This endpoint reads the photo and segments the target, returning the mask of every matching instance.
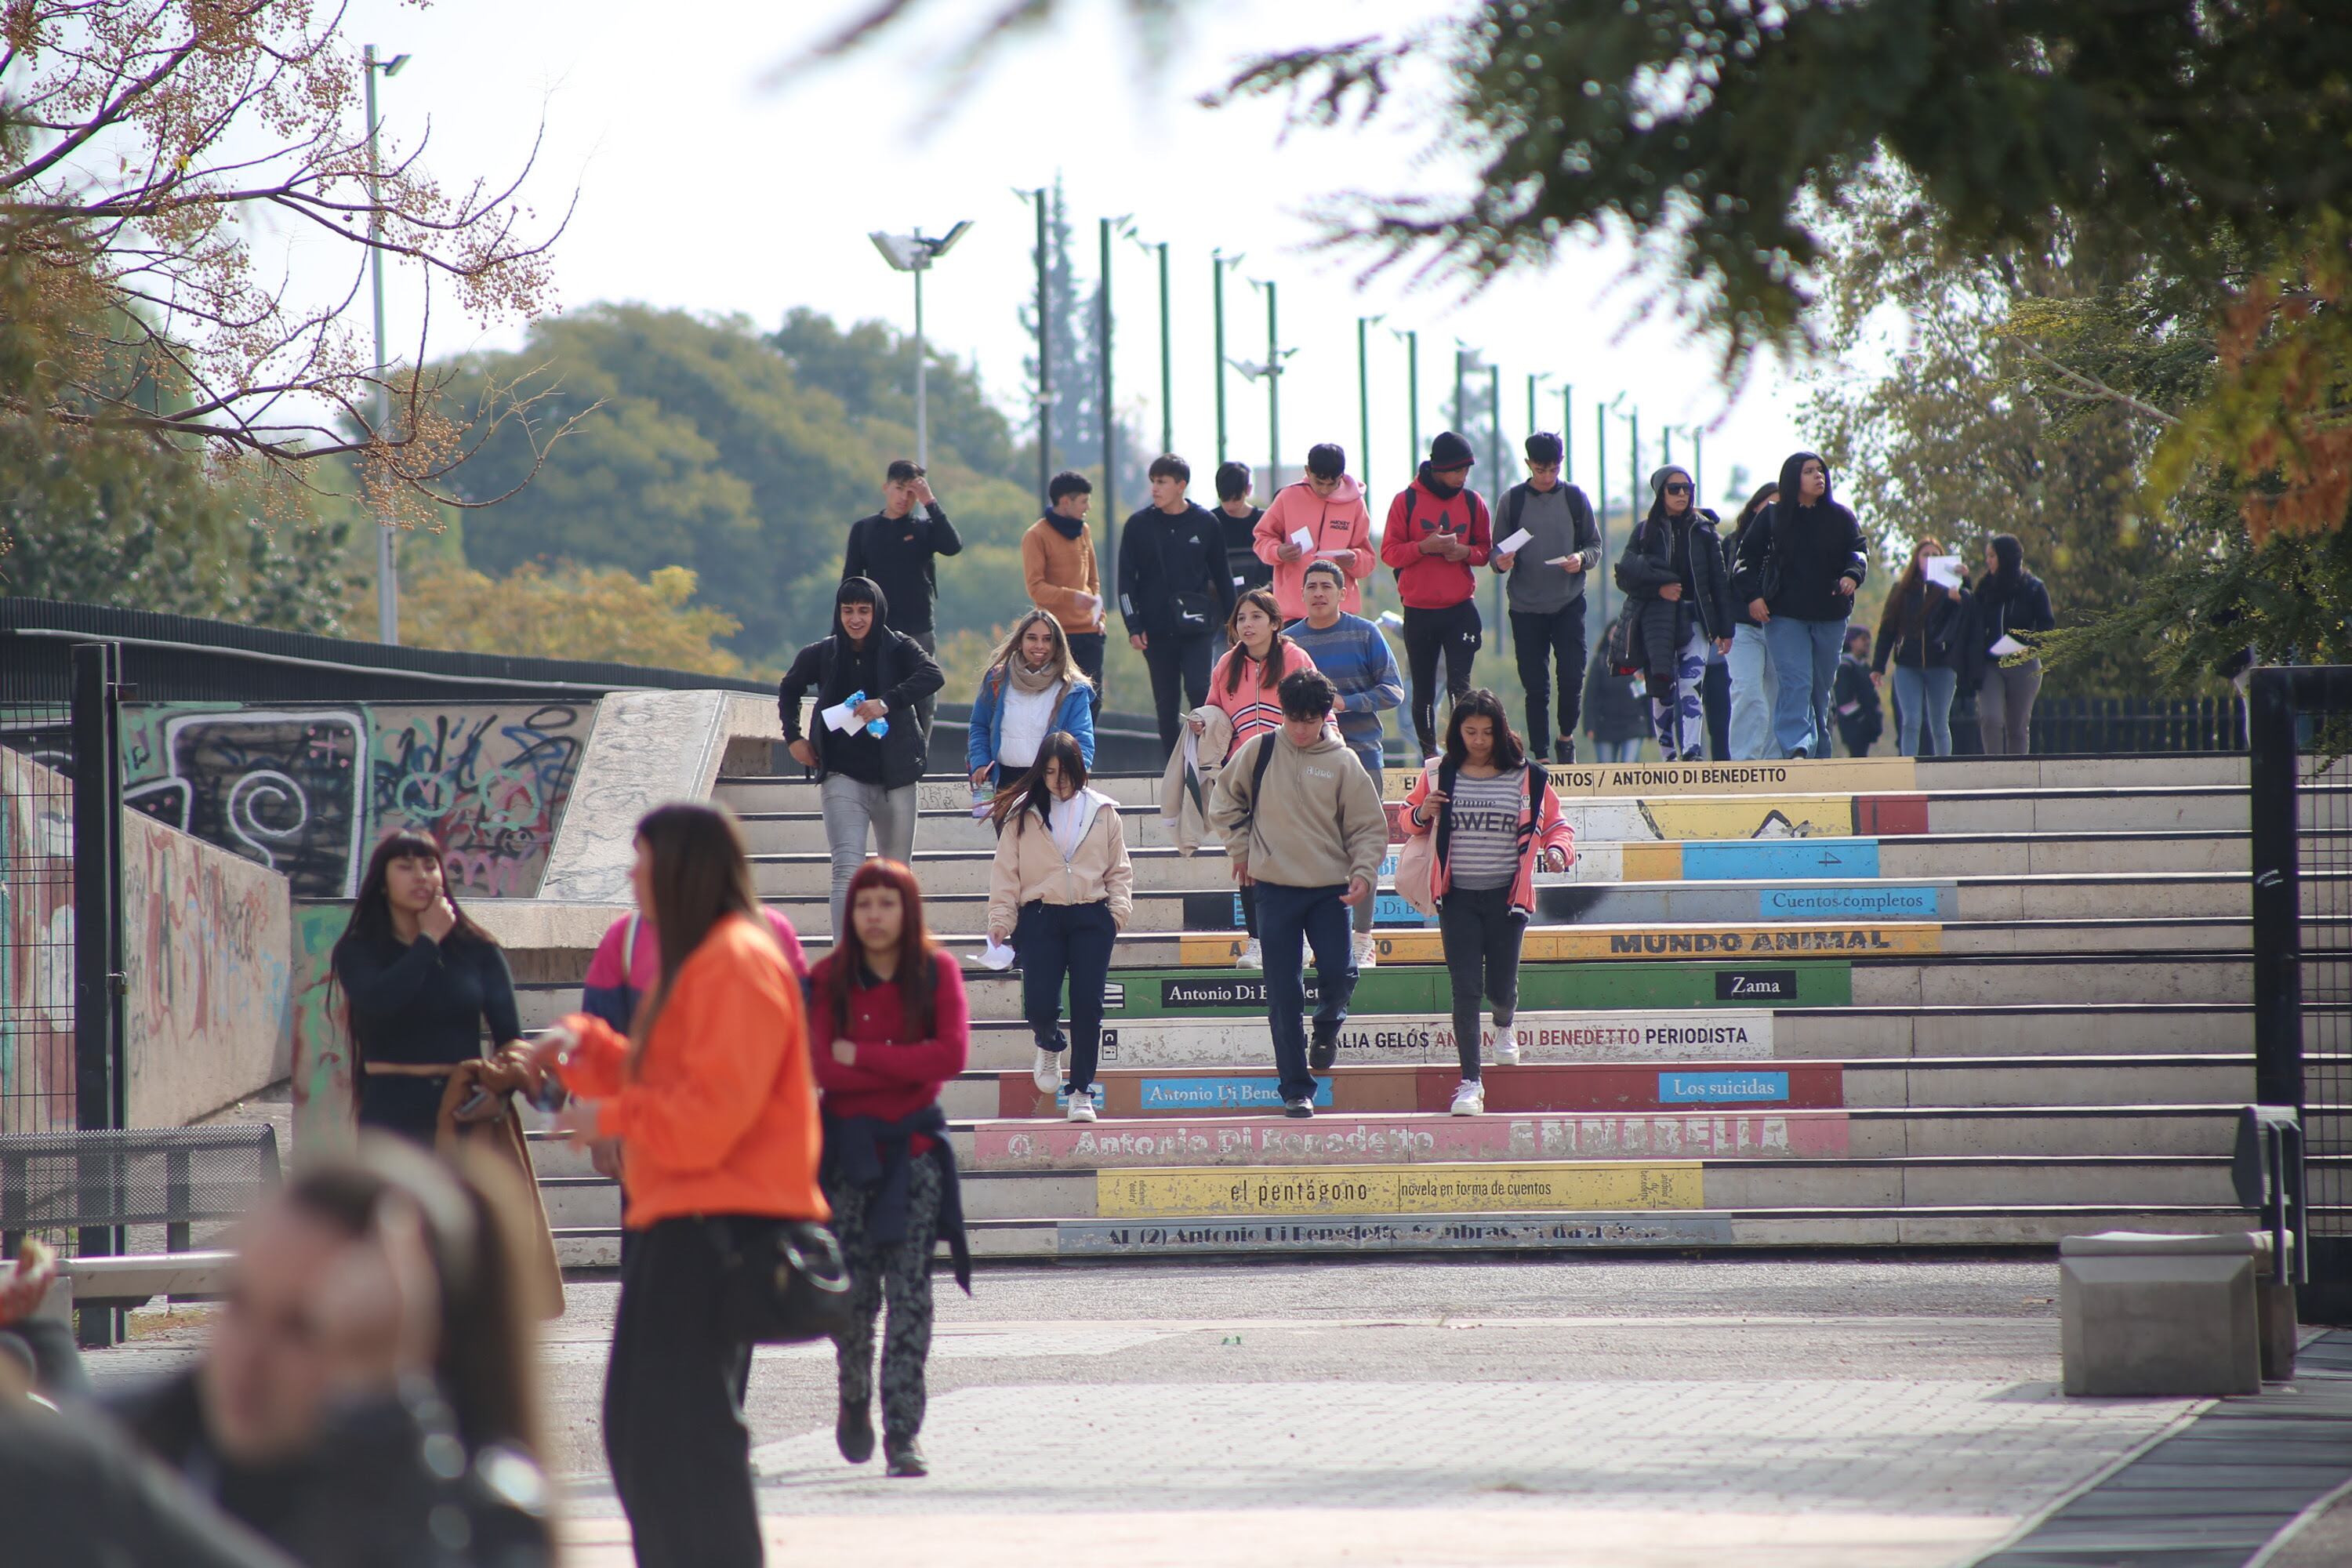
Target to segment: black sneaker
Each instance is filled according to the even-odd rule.
[[[1576,761],[1576,748],[1574,741],[1570,738],[1562,738],[1556,742],[1554,751],[1554,762],[1564,764],[1573,764]]]
[[[1289,1119],[1310,1119],[1317,1113],[1311,1100],[1286,1100],[1284,1103],[1284,1116]]]
[[[1318,1074],[1331,1071],[1335,1064],[1339,1047],[1338,1031],[1326,1032],[1318,1028],[1315,1033],[1310,1045],[1309,1060],[1310,1069]]]
[[[929,1475],[928,1464],[915,1438],[911,1436],[902,1439],[894,1437],[887,1440],[886,1446],[887,1475],[897,1478],[919,1478]]]
[[[845,1459],[853,1464],[861,1464],[871,1458],[875,1447],[875,1434],[868,1407],[865,1404],[854,1405],[844,1403],[840,1406],[836,1427],[836,1444]]]

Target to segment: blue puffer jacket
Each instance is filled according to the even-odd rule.
[[[984,674],[973,704],[968,728],[967,774],[994,764],[1000,746],[1005,677],[1001,667]],[[1091,769],[1095,752],[1095,734],[1090,691],[1086,686],[1072,684],[1064,694],[1050,729],[1068,732],[1077,742],[1084,759]]]

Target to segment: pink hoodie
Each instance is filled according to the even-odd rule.
[[[1360,486],[1352,477],[1342,475],[1329,498],[1318,497],[1303,479],[1281,489],[1256,525],[1254,532],[1255,554],[1273,566],[1272,589],[1286,620],[1300,619],[1307,614],[1302,592],[1304,574],[1318,552],[1346,551],[1353,555],[1333,557],[1348,578],[1339,606],[1344,613],[1361,613],[1360,581],[1370,574],[1378,562],[1370,535],[1370,520]],[[1278,557],[1279,549],[1303,526],[1315,539],[1314,548],[1296,561],[1283,562]]]

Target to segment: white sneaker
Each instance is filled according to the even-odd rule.
[[[1376,967],[1378,963],[1376,937],[1374,933],[1366,932],[1355,935],[1353,939],[1353,950],[1356,965],[1360,970]]]
[[[1237,966],[1246,969],[1263,969],[1263,952],[1261,940],[1252,937],[1246,942],[1244,949],[1237,961]]]
[[[1449,1108],[1449,1114],[1459,1116],[1482,1115],[1485,1111],[1483,1084],[1476,1080],[1465,1080],[1458,1083]]]
[[[1074,1123],[1092,1123],[1097,1121],[1097,1114],[1095,1099],[1096,1089],[1090,1089],[1072,1091],[1067,1099],[1066,1120]]]
[[[1059,1053],[1038,1047],[1034,1051],[1032,1074],[1034,1083],[1040,1092],[1051,1094],[1059,1089],[1061,1082],[1061,1061]]]
[[[1520,1046],[1516,1034],[1514,1021],[1509,1019],[1496,1019],[1494,1024],[1496,1038],[1495,1059],[1500,1065],[1519,1065],[1521,1059]]]

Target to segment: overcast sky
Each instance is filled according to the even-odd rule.
[[[1197,0],[1187,33],[1154,65],[1114,0],[1071,0],[1064,25],[1003,47],[960,98],[950,79],[951,26],[936,26],[777,89],[761,85],[769,71],[865,1],[690,0],[656,10],[615,0],[446,0],[421,12],[394,0],[353,0],[346,37],[415,58],[381,89],[387,136],[405,146],[432,123],[428,165],[445,181],[510,174],[546,122],[532,201],[549,219],[578,193],[578,209],[554,256],[563,306],[625,300],[776,322],[794,305],[911,328],[910,285],[876,255],[867,231],[976,226],[927,281],[927,324],[936,345],[978,364],[999,404],[1016,409],[1025,397],[1016,305],[1033,291],[1032,217],[1012,191],[1063,180],[1076,217],[1080,273],[1094,276],[1097,216],[1130,215],[1141,238],[1171,242],[1176,446],[1201,468],[1214,458],[1210,301],[1212,251],[1245,256],[1226,290],[1230,356],[1264,358],[1264,296],[1243,279],[1277,281],[1283,344],[1298,349],[1283,386],[1284,460],[1294,468],[1311,440],[1339,438],[1360,472],[1355,318],[1420,331],[1423,441],[1446,422],[1457,338],[1502,367],[1506,431],[1525,432],[1528,374],[1549,373],[1540,423],[1559,426],[1560,384],[1575,385],[1575,477],[1592,489],[1595,395],[1640,410],[1644,469],[1657,461],[1660,426],[1706,426],[1704,493],[1719,498],[1736,462],[1764,477],[1797,445],[1798,385],[1768,363],[1730,400],[1712,347],[1671,317],[1635,321],[1643,287],[1624,282],[1622,249],[1570,243],[1549,270],[1515,275],[1465,300],[1453,281],[1414,288],[1401,275],[1358,285],[1364,257],[1314,252],[1309,205],[1328,192],[1442,184],[1463,171],[1423,163],[1422,131],[1282,132],[1276,105],[1203,110],[1192,100],[1247,53],[1404,26],[1452,9],[1425,0],[1286,0],[1278,6]],[[1114,253],[1117,400],[1156,443],[1160,425],[1156,269],[1146,253],[1123,241]],[[1405,350],[1372,329],[1373,488],[1384,494],[1406,478]],[[1262,463],[1268,439],[1264,386],[1233,374],[1227,384],[1233,456]],[[514,328],[482,330],[439,308],[428,348],[434,355],[514,341]],[[411,342],[418,316],[412,287],[392,285],[392,342]],[[1002,0],[935,0],[925,15],[949,25],[999,7]],[[1612,492],[1626,493],[1627,425],[1614,421],[1608,453]]]

